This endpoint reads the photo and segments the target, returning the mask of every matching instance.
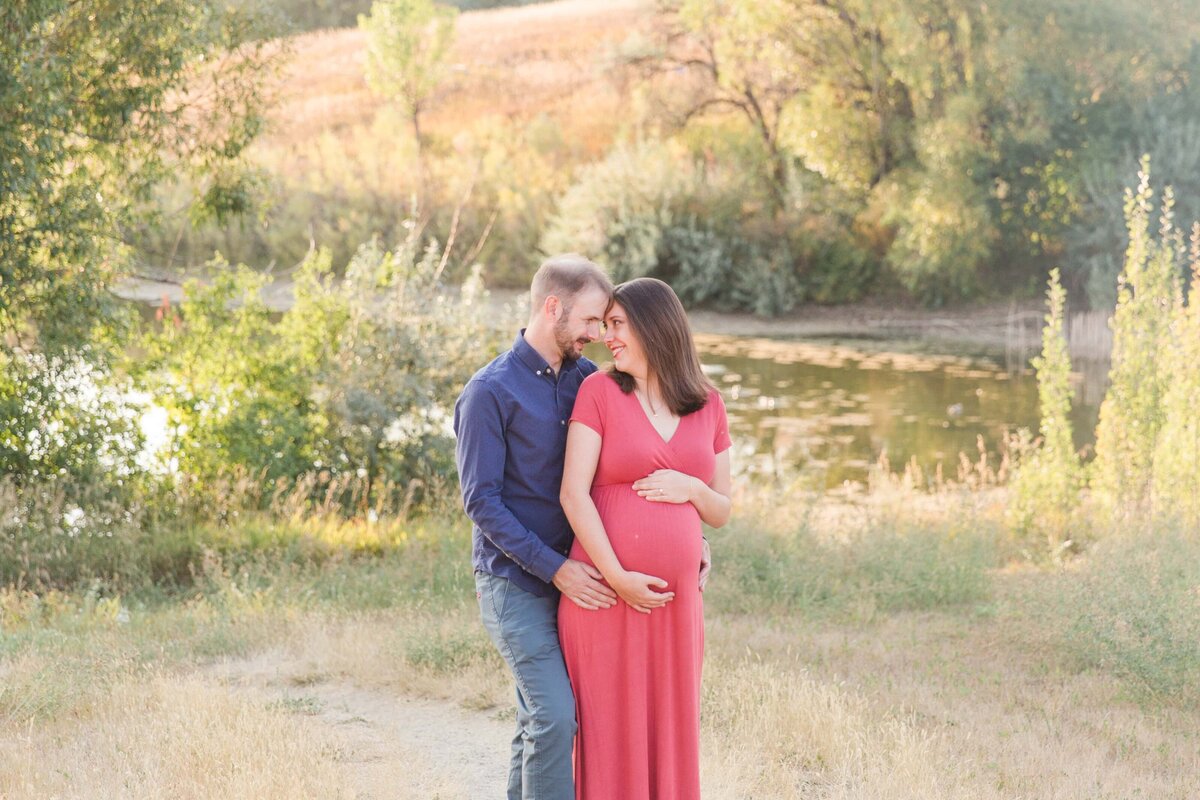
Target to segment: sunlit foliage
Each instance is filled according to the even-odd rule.
[[[1049,284],[1042,352],[1033,362],[1037,372],[1041,418],[1040,440],[1035,447],[1018,439],[1018,467],[1012,479],[1008,511],[1010,523],[1024,537],[1039,539],[1038,553],[1060,558],[1083,532],[1075,530],[1083,477],[1078,455],[1074,447],[1070,417],[1073,393],[1070,381],[1071,364],[1064,332],[1064,311],[1066,296],[1057,270],[1052,270]]]

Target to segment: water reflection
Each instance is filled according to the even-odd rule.
[[[899,343],[786,341],[697,334],[696,340],[706,371],[724,394],[736,443],[738,468],[759,473],[802,473],[814,487],[836,488],[846,481],[863,482],[881,453],[886,452],[892,465],[902,465],[911,458],[929,469],[943,462],[952,474],[961,451],[975,457],[979,435],[995,454],[1008,432],[1020,427],[1037,428],[1037,383],[1030,372],[1011,374],[992,358],[905,352]],[[1077,404],[1073,414],[1078,446],[1090,442],[1098,410],[1094,402]],[[596,360],[607,360],[607,350],[594,344],[587,354]]]

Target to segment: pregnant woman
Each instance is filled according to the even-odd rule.
[[[569,430],[560,500],[576,536],[570,557],[594,565],[621,600],[610,609],[588,610],[565,601],[559,606],[559,634],[568,671],[575,690],[579,731],[575,748],[576,800],[697,800],[699,796],[699,708],[704,636],[701,589],[702,523],[722,526],[730,516],[730,441],[723,400],[702,373],[685,312],[674,292],[663,282],[643,277],[618,286],[605,317],[604,340],[614,359],[607,369],[585,378],[577,397]]]

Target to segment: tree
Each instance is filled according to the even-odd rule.
[[[124,309],[108,289],[130,262],[122,233],[148,215],[150,191],[167,173],[191,176],[199,189],[193,204],[202,213],[221,215],[240,211],[245,197],[238,158],[261,128],[264,102],[260,79],[282,57],[283,49],[265,40],[265,17],[219,4],[186,0],[10,0],[0,6],[0,471],[21,481],[65,478],[84,483],[122,482],[122,471],[136,452],[136,426],[106,367],[122,344]]]
[[[215,214],[239,211],[237,171],[231,168],[262,126],[261,76],[279,58],[280,48],[260,39],[265,18],[215,4],[173,0],[97,0],[85,4],[68,0],[13,0],[0,6],[0,363],[7,363],[15,350],[43,352],[50,356],[102,352],[96,339],[114,320],[115,305],[106,290],[128,260],[120,232],[143,213],[148,192],[169,171],[191,173],[204,188],[196,202]]]
[[[421,116],[428,106],[444,74],[445,60],[454,37],[457,9],[427,0],[375,0],[369,15],[359,17],[359,26],[367,33],[367,81],[376,92],[397,102],[411,121],[420,161],[423,139]]]
[[[904,285],[927,302],[936,304],[972,293],[983,274],[1037,273],[1049,258],[1060,259],[1064,232],[1080,209],[1083,165],[1106,160],[1113,142],[1129,141],[1116,121],[1126,117],[1135,99],[1167,82],[1186,82],[1188,46],[1197,29],[1182,0],[1150,5],[1127,0],[997,0],[987,3],[955,0],[663,0],[659,43],[632,59],[651,72],[676,120],[686,125],[711,112],[733,109],[748,121],[769,156],[776,211],[789,206],[789,172],[806,177],[804,184],[834,187],[846,208],[867,228],[888,265]]]
[[[785,205],[791,156],[781,143],[782,112],[806,85],[805,76],[812,64],[797,58],[795,52],[776,45],[802,22],[780,2],[751,3],[738,0],[686,0],[659,3],[659,41],[647,50],[628,54],[625,63],[648,77],[664,78],[670,88],[664,94],[665,106],[675,125],[683,126],[712,111],[731,110],[742,116],[749,124],[768,155],[768,187],[777,211]]]

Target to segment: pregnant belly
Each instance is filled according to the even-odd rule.
[[[618,560],[625,569],[644,573],[667,580],[670,590],[678,591],[681,586],[695,587],[702,553],[702,528],[699,516],[692,504],[653,503],[643,499],[627,484],[593,487],[592,497]],[[577,539],[572,549],[572,557],[592,563]]]

